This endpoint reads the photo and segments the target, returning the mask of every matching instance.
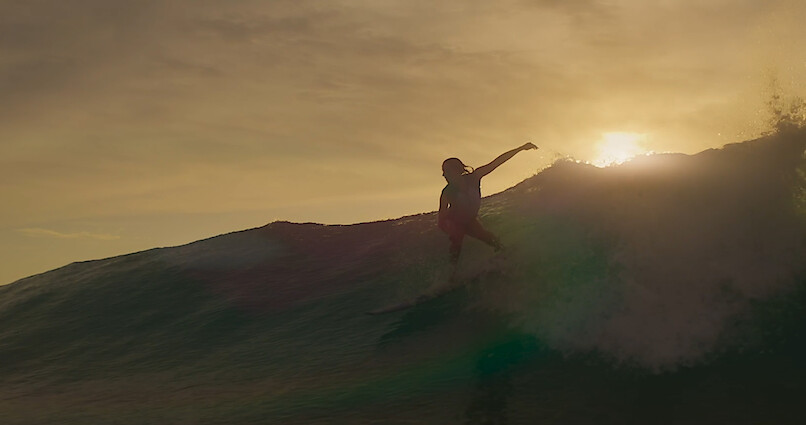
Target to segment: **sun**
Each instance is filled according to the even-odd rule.
[[[646,139],[646,135],[637,133],[627,132],[609,132],[603,134],[597,146],[599,155],[593,164],[600,167],[604,167],[612,165],[620,164],[638,155],[647,153],[647,150],[639,145]]]

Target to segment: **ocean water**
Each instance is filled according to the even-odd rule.
[[[562,161],[505,192],[485,198],[480,219],[507,244],[507,253],[492,267],[490,250],[477,241],[467,240],[460,267],[469,276],[497,266],[501,272],[483,273],[459,290],[400,312],[371,317],[364,312],[413,297],[445,279],[448,241],[435,227],[435,213],[343,227],[279,222],[182,246],[75,264],[0,287],[0,424],[629,424],[802,424],[806,391],[806,132],[793,131],[693,155],[651,155],[609,169]]]

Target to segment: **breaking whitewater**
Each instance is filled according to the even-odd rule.
[[[278,222],[189,244],[71,265],[0,287],[0,424],[320,424],[338,423],[361,424],[713,424],[802,423],[806,380],[806,131],[793,130],[692,155],[656,154],[605,169],[563,160],[508,190],[484,199],[481,220],[509,246],[502,273],[483,274],[466,287],[399,313],[368,317],[364,312],[417,295],[444,276],[448,242],[435,226],[435,213],[346,226]],[[490,251],[479,242],[467,240],[460,267],[468,273],[487,267]]]

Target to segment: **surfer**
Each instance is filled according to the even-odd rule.
[[[475,169],[467,166],[457,158],[450,158],[445,160],[442,165],[443,175],[448,183],[441,193],[438,217],[438,227],[448,235],[451,244],[449,250],[451,264],[455,267],[458,262],[463,240],[466,235],[476,238],[489,245],[497,252],[504,249],[498,237],[485,229],[479,221],[477,216],[481,202],[480,180],[485,176],[519,152],[524,150],[537,149],[533,143],[527,143],[519,147],[503,153],[491,162]]]

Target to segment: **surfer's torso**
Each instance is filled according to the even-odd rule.
[[[447,213],[449,219],[462,223],[467,223],[475,218],[479,210],[481,201],[480,178],[473,173],[461,175],[458,180],[447,185],[443,190],[443,194],[447,197],[449,204]]]

